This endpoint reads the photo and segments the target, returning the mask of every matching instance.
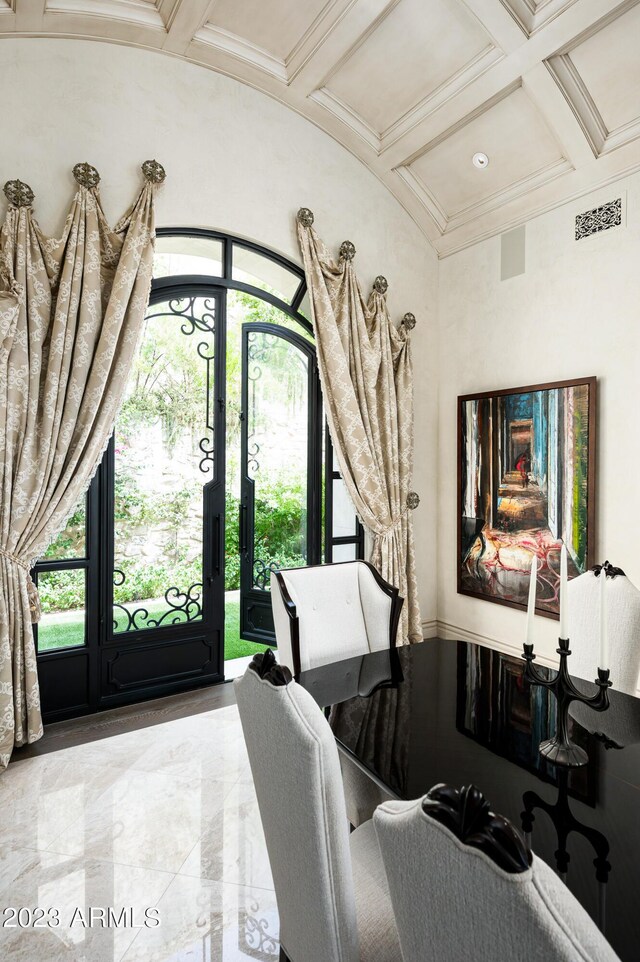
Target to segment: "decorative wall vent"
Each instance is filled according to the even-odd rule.
[[[622,225],[622,197],[576,216],[575,221],[575,241],[579,240],[596,233]]]

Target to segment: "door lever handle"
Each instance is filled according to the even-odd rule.
[[[239,512],[239,550],[242,555],[247,552],[247,506],[244,501],[240,503]]]
[[[218,575],[221,573],[222,563],[224,552],[222,541],[222,532],[223,526],[221,513],[216,514],[216,555],[215,570]],[[210,578],[209,583],[213,580]]]

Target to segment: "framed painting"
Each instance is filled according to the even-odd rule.
[[[563,543],[567,548],[569,577],[576,577],[593,565],[595,504],[596,377],[565,381],[458,397],[458,592],[496,603],[526,609],[530,574],[534,554],[538,557],[537,614],[558,618],[559,608],[560,554]]]

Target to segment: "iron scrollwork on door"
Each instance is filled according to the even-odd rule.
[[[255,587],[261,590],[270,590],[270,577],[272,572],[276,572],[280,570],[279,566],[274,562],[269,563],[259,559],[256,559],[253,565],[253,583]]]
[[[263,377],[263,366],[268,360],[268,348],[277,341],[274,335],[261,331],[250,331],[247,335],[247,365],[246,370],[247,386],[251,394],[249,407],[250,415],[250,422],[247,426],[247,458],[246,465],[248,473],[255,476],[261,467],[257,457],[260,452],[260,444],[255,440],[256,432],[256,415],[255,384]],[[253,562],[252,571],[252,587],[264,591],[270,591],[270,572],[279,570],[275,563],[257,559]]]
[[[139,630],[196,621],[202,617],[201,603],[203,583],[194,583],[185,592],[174,586],[170,587],[164,594],[164,601],[168,606],[168,611],[150,617],[149,609],[142,606],[133,610],[129,610],[122,604],[113,603],[113,630],[118,632]],[[126,577],[123,571],[115,568],[113,576],[114,586],[119,587],[125,584]],[[115,616],[116,609],[120,611],[126,624],[122,626]]]
[[[198,358],[204,363],[203,377],[198,376],[198,389],[204,392],[204,406],[198,406],[196,433],[193,442],[197,466],[202,474],[209,475],[215,472],[215,383],[217,298],[196,295],[170,298],[151,309],[146,316],[147,322],[158,319],[178,325],[181,333],[188,339],[196,335],[192,345]],[[123,633],[196,622],[203,619],[203,597],[204,573],[197,570],[187,574],[184,580],[194,578],[194,582],[185,588],[177,584],[167,587],[156,587],[154,597],[142,602],[136,599],[136,584],[131,592],[125,594],[127,584],[133,579],[135,572],[128,570],[127,558],[120,558],[113,570],[113,586],[119,590],[112,604],[112,621],[114,633]],[[163,345],[158,351],[157,357],[159,372],[152,386],[163,376],[175,379],[179,388],[181,383],[172,368],[172,356]],[[129,604],[123,599],[128,597],[134,599]],[[196,361],[195,370],[202,370]],[[204,434],[200,434],[204,419]],[[137,599],[143,589],[137,589]],[[182,392],[190,390],[183,385]]]
[[[321,561],[322,473],[322,406],[313,344],[293,330],[268,322],[260,321],[242,324],[241,504],[240,547],[240,634],[245,640],[273,644],[275,636],[270,594],[271,574],[283,568],[307,563],[316,564]]]
[[[171,299],[168,303],[169,309],[147,315],[147,320],[162,317],[171,317],[181,320],[181,331],[186,336],[191,336],[197,331],[215,337],[215,316],[216,304],[214,298],[192,297]],[[200,470],[205,474],[211,472],[214,460],[213,388],[214,384],[213,369],[215,358],[212,341],[199,341],[196,349],[198,356],[205,362],[206,368],[205,384],[206,388],[206,418],[205,422],[206,434],[198,441],[198,446],[203,455],[200,464]],[[201,304],[204,309],[196,313],[196,303]]]
[[[267,359],[267,353],[264,335],[259,332],[249,332],[247,339],[247,379],[251,386],[252,398],[251,409],[255,418],[255,382],[262,377],[263,371],[261,366]],[[255,439],[255,423],[248,426],[250,430],[247,437],[247,469],[252,474],[256,474],[260,467],[257,457],[260,452],[260,445]]]

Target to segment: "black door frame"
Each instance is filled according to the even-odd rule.
[[[109,624],[113,549],[108,546],[112,540],[113,496],[113,439],[87,493],[86,551],[84,557],[61,561],[42,560],[34,567],[33,576],[50,571],[81,569],[85,571],[86,596],[85,619],[85,644],[77,647],[39,652],[37,656],[43,716],[46,723],[223,681],[224,663],[223,638],[218,646],[217,656],[201,663],[199,671],[193,668],[157,675],[146,683],[129,683],[123,678],[111,693],[103,694],[105,678],[117,678],[118,660],[123,665],[124,653],[119,653],[127,639],[126,654],[137,654],[142,669],[145,656],[163,648],[167,661],[185,627],[193,629],[193,644],[200,644],[195,624],[165,627],[161,638],[147,640],[141,630],[139,638],[129,632],[120,635],[124,642],[112,642]],[[195,297],[216,295],[220,302],[224,333],[216,353],[216,363],[223,365],[226,342],[226,289],[234,289],[250,294],[271,304],[293,319],[304,329],[312,334],[312,323],[298,311],[307,292],[304,270],[275,252],[239,237],[211,230],[191,228],[164,228],[157,231],[158,236],[181,236],[209,238],[221,241],[223,254],[223,276],[185,275],[157,278],[152,281],[150,304],[181,296]],[[235,247],[257,253],[283,267],[300,280],[290,304],[270,292],[233,278],[233,251]],[[224,544],[224,500],[220,508],[213,500],[208,513],[217,523],[205,527],[205,556],[213,560],[203,577],[216,577],[216,567],[222,568],[221,557],[214,555]],[[224,438],[224,394],[218,394],[215,413],[218,438]],[[210,606],[215,603],[212,592],[204,592],[203,603]],[[224,392],[225,385],[217,367],[215,385]],[[224,498],[224,465],[222,461],[221,488]]]
[[[129,691],[136,700],[170,693],[190,683],[210,684],[224,679],[224,538],[225,444],[219,440],[225,438],[226,299],[221,290],[210,282],[197,290],[184,284],[174,284],[169,292],[164,288],[152,290],[149,307],[178,300],[205,301],[206,307],[215,303],[214,317],[213,398],[207,393],[207,413],[213,433],[212,478],[203,485],[203,580],[199,600],[202,617],[198,620],[163,625],[161,629],[137,628],[117,633],[113,632],[113,580],[108,574],[114,571],[114,538],[115,446],[112,438],[103,461],[106,517],[104,544],[105,575],[101,582],[105,595],[102,610],[100,642],[101,654],[99,704],[102,709],[121,703]],[[176,323],[180,323],[180,314],[175,314]],[[148,671],[152,658],[154,671]]]
[[[88,489],[86,500],[85,557],[67,560],[53,561],[44,559],[33,568],[32,577],[37,586],[39,574],[58,571],[83,570],[85,577],[85,645],[37,653],[40,694],[44,722],[50,722],[93,712],[98,702],[99,674],[98,670],[100,622],[100,581],[101,509],[102,471],[99,467]],[[37,652],[38,624],[33,626]]]
[[[250,458],[248,447],[249,417],[249,338],[252,333],[262,333],[281,338],[294,346],[304,355],[308,362],[307,383],[307,452],[306,547],[308,565],[317,565],[322,560],[322,400],[315,345],[293,331],[264,322],[250,322],[242,324],[242,387],[241,440],[241,485],[239,539],[241,583],[240,596],[240,635],[250,641],[276,646],[270,592],[255,586],[254,557],[255,538],[255,483],[248,470]]]

